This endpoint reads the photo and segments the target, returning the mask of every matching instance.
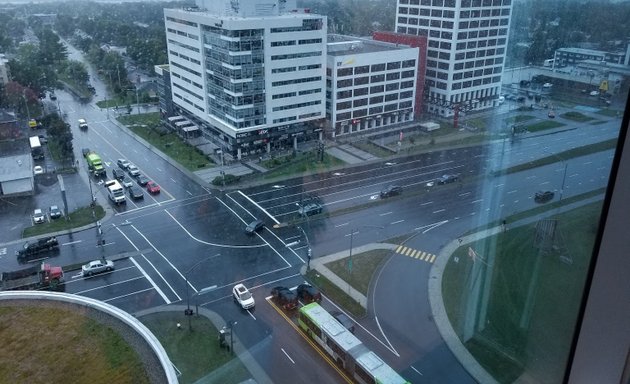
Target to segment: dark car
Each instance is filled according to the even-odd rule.
[[[380,197],[383,198],[399,195],[402,193],[402,187],[394,185],[390,185],[384,189],[380,192]]]
[[[246,234],[251,235],[252,235],[256,232],[260,231],[264,227],[264,223],[261,219],[256,219],[246,226],[245,230]]]
[[[38,137],[40,141],[41,144],[47,144],[48,142],[48,140],[46,136],[42,134],[38,135]]]
[[[319,290],[308,284],[300,284],[297,288],[297,295],[300,300],[305,304],[315,302],[320,303],[322,299],[322,296]]]
[[[298,304],[298,298],[296,293],[285,287],[279,286],[272,289],[271,294],[275,300],[277,304],[286,310],[291,310],[296,308]]]
[[[51,219],[56,219],[61,217],[62,216],[62,212],[61,211],[58,207],[57,205],[53,205],[49,207],[49,215]]]
[[[459,176],[455,174],[445,174],[443,175],[437,179],[437,183],[441,185],[455,182],[459,179]]]
[[[82,153],[83,157],[85,157],[90,153],[90,149],[88,148],[82,148]]]
[[[534,201],[538,203],[545,203],[553,199],[555,194],[553,191],[539,191],[535,193],[534,197]]]
[[[125,172],[121,169],[114,169],[112,170],[113,176],[114,178],[120,181],[122,181],[125,177],[126,176]]]
[[[309,203],[299,207],[298,212],[299,216],[310,216],[318,214],[322,212],[323,208],[321,204],[317,203]]]
[[[343,313],[334,311],[336,312],[331,312],[331,315],[341,324],[352,333],[356,332],[355,331],[354,323],[348,316]]]
[[[151,180],[147,178],[147,177],[142,174],[141,174],[137,176],[136,179],[139,185],[144,186],[146,186],[149,181]]]
[[[131,186],[133,187],[129,188],[129,194],[132,199],[143,199],[144,197],[144,193],[142,189],[136,186]]]
[[[57,96],[53,93],[52,92],[49,94],[50,100],[57,100]]]

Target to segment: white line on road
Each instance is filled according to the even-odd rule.
[[[176,179],[170,178],[174,183],[178,182],[175,180]]]
[[[193,195],[190,191],[186,190],[187,193],[192,196]]]
[[[518,191],[516,190],[510,190],[512,191],[508,191],[507,194],[510,194],[515,193]]]
[[[144,292],[153,290],[153,288],[146,288],[146,289],[138,291],[135,291],[124,295],[113,297],[102,301],[107,302],[118,299],[123,298]]]
[[[433,214],[440,213],[445,211],[445,209],[441,209],[439,210],[433,211]]]
[[[156,167],[156,169],[158,172],[162,172],[162,170],[158,167]]]
[[[392,222],[391,221],[390,225],[401,223],[405,221],[406,220],[400,220]]]
[[[423,206],[433,204],[433,202],[431,201],[423,203],[420,205]]]
[[[254,201],[249,197],[242,192],[243,191],[238,190],[237,193],[241,194],[244,197],[261,210],[271,218],[276,224],[280,224],[280,222],[266,210],[264,208]]]
[[[422,232],[423,234],[433,229],[448,222],[448,220],[444,220],[436,223],[434,223],[420,227],[415,228],[414,230],[417,231],[422,229],[426,229]]]
[[[393,213],[392,211],[388,212],[379,214],[379,216],[384,216],[389,215]]]
[[[460,194],[457,196],[463,197],[471,194],[471,192],[465,192]]]
[[[483,199],[478,199],[471,202],[471,204],[473,204],[478,203],[483,201]]]
[[[82,240],[78,240],[74,241],[66,243],[62,243],[61,245],[70,245],[82,242]]]
[[[398,356],[400,356],[391,343],[385,334],[382,328],[378,319],[379,318],[375,316],[375,320],[379,329],[385,340],[390,347],[393,352]]]
[[[349,224],[347,221],[346,223],[335,225],[335,229],[336,228],[349,225]]]
[[[409,367],[412,369],[420,375],[423,376],[423,374],[417,370],[417,369],[412,366]]]
[[[505,185],[506,184],[503,183],[495,185],[495,187],[501,187]]]
[[[539,184],[540,185],[550,184],[550,182],[548,181],[546,181]]]
[[[170,304],[171,302],[163,292],[155,283],[153,280],[144,270],[135,260],[132,256],[129,259],[140,271],[146,278],[158,293],[164,300],[167,304]],[[127,239],[131,243],[134,248],[139,251],[139,249],[129,240],[125,234],[121,232]]]
[[[289,360],[294,364],[295,364],[295,362],[282,347],[281,349],[282,351]]]
[[[247,311],[250,316],[255,320],[257,320],[255,316],[253,315],[249,309]]]

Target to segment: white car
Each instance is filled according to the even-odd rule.
[[[95,260],[83,265],[82,268],[82,276],[88,276],[99,273],[112,271],[114,268],[114,262],[110,260],[104,260],[98,259],[100,260]]]
[[[249,309],[255,307],[255,301],[252,295],[248,289],[242,284],[237,284],[233,289],[233,295],[234,301],[238,303],[243,309]]]
[[[45,214],[43,213],[42,209],[35,209],[33,215],[33,220],[35,224],[42,223],[44,223],[46,218]]]
[[[42,166],[35,166],[33,170],[34,175],[39,175],[44,173],[44,170]]]
[[[133,164],[129,164],[129,167],[128,165],[127,170],[132,177],[136,177],[136,176],[140,175],[140,170]]]

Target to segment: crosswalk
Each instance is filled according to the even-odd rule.
[[[395,252],[399,254],[417,259],[430,263],[433,263],[436,257],[436,255],[425,252],[401,245],[396,248]]]

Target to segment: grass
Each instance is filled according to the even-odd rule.
[[[125,109],[128,105],[132,107],[136,105],[136,99],[135,95],[129,95],[125,98],[119,95],[113,99],[108,99],[100,100],[95,104],[100,108],[113,108],[117,107]]]
[[[467,303],[471,298],[464,293],[471,292],[470,286],[483,266],[481,262],[474,263],[467,254],[469,246],[493,266],[488,299],[486,327],[466,343],[481,364],[500,382],[509,383],[520,375],[523,366],[535,376],[544,377],[552,381],[561,381],[563,371],[570,348],[571,339],[581,299],[602,205],[599,201],[557,216],[558,226],[548,249],[542,253],[536,246],[537,233],[534,225],[513,229],[501,234],[483,239],[457,250],[445,268],[442,283],[444,302],[451,324],[461,338]],[[529,292],[532,292],[533,306],[528,318],[524,310]],[[531,281],[535,281],[535,290],[529,291]],[[527,319],[524,328],[520,326],[523,319]]]
[[[578,122],[584,122],[594,120],[594,118],[590,117],[578,112],[572,111],[559,115],[562,117],[566,119],[571,120]]]
[[[159,113],[152,113],[133,115],[120,116],[118,120],[136,134],[164,153],[175,161],[191,171],[212,167],[212,162],[202,153],[194,147],[185,142],[181,137],[174,133],[167,133],[160,127],[159,120]]]
[[[298,154],[295,156],[287,156],[282,158],[278,157],[270,160],[264,161],[262,165],[270,170],[260,176],[264,179],[287,178],[293,176],[306,173],[314,173],[323,172],[333,168],[341,166],[345,164],[343,161],[324,153],[323,162],[319,162],[315,151]]]
[[[349,271],[350,261],[349,257],[341,259],[325,264],[330,270],[345,281],[349,283],[353,288],[367,296],[370,282],[375,271],[382,262],[392,252],[389,250],[378,249],[362,253],[353,255],[351,261],[352,262],[351,273]]]
[[[604,108],[606,109],[600,109],[600,110],[595,113],[597,113],[604,116],[613,117],[619,117],[623,115],[623,111],[612,109]]]
[[[322,292],[338,305],[350,313],[356,318],[364,317],[367,313],[365,308],[364,308],[350,296],[348,294],[325,277],[320,274],[315,270],[312,269],[306,273],[306,278]]]
[[[25,228],[22,234],[23,238],[72,229],[93,223],[97,220],[101,220],[105,216],[105,212],[102,206],[96,205],[94,210],[96,217],[96,219],[93,216],[91,207],[83,207],[78,209],[73,212],[69,213],[67,220],[64,217],[44,223]]]
[[[192,332],[188,328],[188,322],[183,313],[179,312],[162,312],[142,316],[139,320],[152,331],[165,349],[174,366],[181,372],[179,383],[193,383],[203,378],[204,383],[234,384],[243,382],[251,376],[239,359],[226,350],[219,347],[218,338],[219,332],[209,320],[202,316],[191,316]],[[177,329],[176,325],[179,321],[182,325],[182,329]],[[238,333],[238,324],[234,330]]]
[[[532,132],[536,132],[565,126],[565,124],[556,121],[550,120],[545,120],[540,122],[526,126],[527,131]]]
[[[354,142],[352,145],[379,158],[386,158],[395,154],[395,152],[391,150],[386,149],[371,142],[359,141],[361,142]]]
[[[0,354],[0,383],[47,383],[72,378],[73,382],[93,383],[123,383],[136,384],[149,383],[145,368],[137,354],[116,331],[76,312],[52,307],[0,307],[0,337],[3,341],[3,349],[9,353]]]

